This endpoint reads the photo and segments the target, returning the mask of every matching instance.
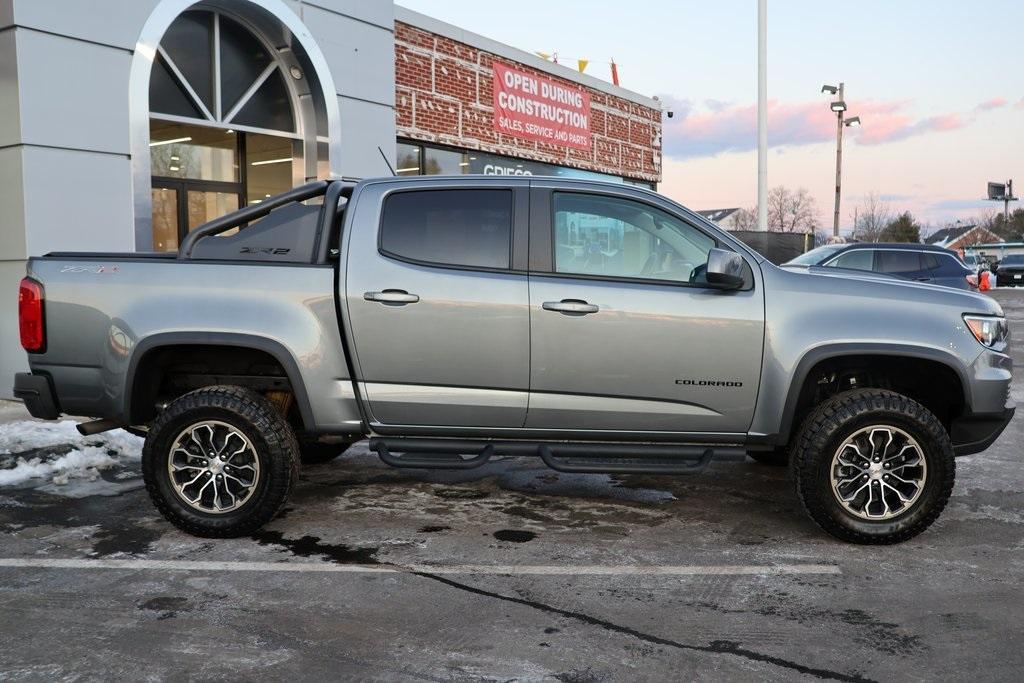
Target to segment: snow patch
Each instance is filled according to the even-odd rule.
[[[17,454],[32,451],[31,457],[17,457],[12,466],[0,470],[0,486],[15,486],[34,479],[49,485],[63,486],[75,479],[98,480],[100,471],[114,468],[140,459],[143,439],[119,430],[86,437],[77,433],[75,421],[43,422],[24,420],[0,426],[0,454]],[[59,452],[47,452],[49,448]]]

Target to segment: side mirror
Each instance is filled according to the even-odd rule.
[[[707,261],[706,278],[709,284],[725,289],[739,289],[745,284],[744,271],[744,260],[738,253],[722,249],[712,248],[709,252]]]

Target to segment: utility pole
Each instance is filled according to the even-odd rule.
[[[843,127],[860,124],[860,117],[856,116],[845,119],[845,113],[847,106],[845,100],[844,83],[840,81],[839,86],[823,85],[821,93],[829,92],[838,98],[830,103],[830,109],[837,114],[836,174],[835,181],[835,197],[833,233],[835,238],[839,236],[840,209],[841,197],[841,177],[842,155]]]
[[[767,206],[768,185],[767,180],[767,131],[768,127],[767,98],[767,0],[758,0],[758,169],[757,173],[758,191],[758,229],[762,231],[768,231]]]

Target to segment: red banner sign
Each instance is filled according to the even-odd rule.
[[[511,68],[495,62],[493,66],[494,80],[493,87],[494,129],[498,132],[517,137],[581,149],[589,149],[591,145],[590,120],[590,94],[582,89],[562,84],[556,81]]]

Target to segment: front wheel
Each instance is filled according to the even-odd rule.
[[[268,400],[253,391],[233,386],[212,386],[193,391],[174,400],[150,426],[142,453],[142,467],[145,484],[153,502],[166,519],[185,532],[203,537],[230,537],[251,534],[277,515],[298,478],[299,447],[292,429],[284,418]]]
[[[944,427],[930,411],[908,397],[886,390],[862,389],[841,393],[818,406],[805,421],[796,440],[791,461],[798,496],[812,519],[827,532],[844,541],[866,544],[889,544],[905,541],[921,533],[936,520],[948,502],[954,484],[955,466],[952,444]]]

